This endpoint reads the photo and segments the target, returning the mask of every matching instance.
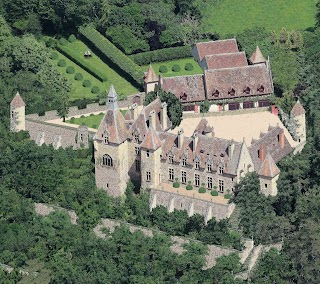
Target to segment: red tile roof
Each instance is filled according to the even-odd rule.
[[[152,127],[149,127],[147,134],[139,147],[152,150],[156,150],[162,146],[161,140],[160,139],[155,131]]]
[[[258,46],[257,46],[254,52],[250,58],[250,61],[254,64],[266,62],[266,60],[263,55],[261,51]]]
[[[218,69],[234,67],[238,67],[247,66],[248,64],[245,53],[243,52],[238,52],[236,53],[226,53],[210,55],[204,56],[206,57],[202,60],[206,63],[207,69]]]
[[[258,173],[260,176],[269,177],[273,178],[274,177],[280,173],[280,171],[269,152],[268,153],[265,159],[262,163],[260,169]]]
[[[235,39],[229,39],[225,40],[222,40],[206,42],[197,43],[195,46],[197,50],[199,57],[200,61],[207,55],[217,54],[226,53],[233,53],[238,52],[238,48],[237,43]]]
[[[305,114],[305,110],[299,100],[298,100],[294,106],[291,111],[291,115],[294,116],[298,116],[304,114]]]
[[[151,63],[148,69],[147,73],[144,80],[146,83],[155,82],[156,82],[160,79],[159,78],[154,71],[151,65]]]
[[[10,105],[15,108],[17,108],[24,107],[25,105],[25,104],[22,98],[19,93],[18,91],[15,96],[11,102]]]

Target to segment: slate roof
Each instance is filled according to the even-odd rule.
[[[238,52],[238,48],[237,43],[235,39],[225,39],[227,40],[223,40],[204,42],[198,43],[194,46],[197,50],[199,56],[200,62],[207,55],[217,54],[226,53],[233,53]]]
[[[298,116],[304,114],[305,114],[305,110],[303,106],[302,105],[299,100],[298,100],[294,106],[291,111],[291,115],[294,116]]]
[[[150,63],[150,65],[147,72],[145,77],[144,80],[146,83],[157,82],[158,82],[159,78],[154,71],[151,65]]]
[[[266,60],[263,55],[261,51],[258,46],[257,46],[254,52],[250,58],[250,61],[254,64],[256,64],[266,62]]]
[[[244,52],[237,52],[235,53],[224,53],[220,54],[206,55],[204,59],[203,60],[207,67],[207,69],[218,69],[234,67],[238,67],[247,66],[248,64],[246,56]]]
[[[19,93],[18,91],[15,96],[11,102],[10,105],[15,108],[25,107],[25,104],[22,98]]]
[[[280,171],[276,164],[275,163],[270,153],[267,153],[267,154],[264,160],[261,165],[260,169],[258,172],[258,173],[260,176],[269,177],[273,178],[274,177],[280,173]]]
[[[164,91],[168,92],[172,92],[178,98],[183,102],[192,102],[201,101],[205,100],[205,93],[203,75],[192,75],[190,76],[184,76],[168,77],[162,78],[161,87]]]
[[[240,67],[221,69],[205,70],[205,83],[207,90],[207,99],[215,99],[228,98],[233,97],[228,93],[233,89],[235,92],[234,98],[235,97],[252,96],[257,95],[269,94],[273,92],[272,81],[269,71],[266,65],[260,64],[256,65],[251,65]],[[247,94],[243,91],[248,87],[250,90],[249,94]],[[219,93],[219,97],[215,97],[213,94],[218,91]]]
[[[154,127],[149,127],[149,128],[145,137],[143,140],[143,141],[140,146],[142,148],[144,148],[152,150],[156,150],[161,147],[162,144],[157,134],[153,128]]]

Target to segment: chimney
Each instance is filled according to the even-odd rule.
[[[284,137],[284,133],[283,130],[280,134],[279,132],[279,141],[281,149],[285,148],[284,147],[285,141]]]
[[[138,105],[139,104],[135,103],[130,106],[131,116],[133,119],[134,120],[136,120],[138,116]]]
[[[261,162],[262,161],[264,161],[265,157],[265,145],[263,144],[261,144],[259,152]]]
[[[156,119],[155,112],[153,109],[149,114],[149,128],[151,125],[153,129],[156,129]]]
[[[183,129],[180,129],[178,132],[178,148],[181,149],[183,144],[184,137],[184,133]]]
[[[195,151],[197,146],[198,140],[198,133],[195,131],[192,136],[193,150],[194,153]]]
[[[228,155],[230,159],[232,159],[234,151],[235,145],[233,138],[230,142],[230,143],[227,150],[228,151]]]
[[[168,128],[167,123],[167,103],[165,102],[161,104],[161,119],[162,129],[163,131],[167,129]]]

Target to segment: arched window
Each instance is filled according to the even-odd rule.
[[[104,166],[113,167],[113,161],[111,157],[108,155],[106,154],[102,156],[102,165]]]
[[[229,95],[231,96],[235,96],[236,92],[234,88],[231,88],[228,92]]]

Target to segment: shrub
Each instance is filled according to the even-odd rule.
[[[173,187],[175,188],[179,188],[180,187],[180,183],[176,181],[173,183]]]
[[[211,193],[212,196],[218,196],[218,192],[216,190],[212,190]]]
[[[57,60],[59,57],[57,53],[56,52],[52,52],[49,57],[49,58],[53,60]]]
[[[186,63],[185,67],[183,68],[187,71],[192,71],[194,68],[192,64],[193,63]]]
[[[90,87],[91,85],[91,84],[90,80],[84,80],[82,85],[84,86],[82,87]]]
[[[103,115],[105,113],[101,112],[100,111],[99,115]]]
[[[74,77],[75,80],[79,81],[83,80],[83,75],[80,73],[76,73]]]
[[[167,73],[168,72],[168,68],[164,65],[161,65],[159,68],[159,72],[162,73]]]
[[[91,93],[96,94],[98,94],[100,92],[100,88],[97,86],[93,86],[91,89]]]
[[[187,190],[192,190],[193,189],[192,185],[188,184],[186,187]]]
[[[68,38],[68,41],[71,43],[75,42],[77,40],[75,35],[71,34]]]
[[[74,123],[75,122],[75,118],[73,117],[71,117],[70,122],[70,123]]]
[[[92,125],[92,128],[97,129],[98,128],[96,124]]]
[[[85,116],[83,115],[81,115],[80,118],[85,118]],[[84,125],[84,123],[81,124]]]
[[[231,194],[225,194],[224,197],[226,199],[230,199],[231,198]]]
[[[58,63],[56,64],[60,67],[66,67],[66,61],[63,59],[59,59]]]
[[[92,112],[90,115],[91,117],[95,115],[93,114]]]
[[[174,72],[178,72],[182,70],[181,69],[179,65],[178,64],[174,64],[172,67],[172,71]]]
[[[192,56],[191,53],[191,47],[189,46],[179,46],[181,47],[176,47],[160,49],[157,50],[140,53],[129,56],[136,64],[141,65],[146,65],[150,63],[151,62],[160,62],[167,61],[175,59],[187,58]]]
[[[68,44],[68,41],[64,38],[60,38],[59,41],[60,45],[64,46]]]
[[[198,191],[200,193],[205,193],[206,191],[207,190],[203,187],[200,187]]]
[[[70,66],[69,65],[66,69],[66,73],[70,74],[74,74],[75,72],[75,71],[74,67]]]

